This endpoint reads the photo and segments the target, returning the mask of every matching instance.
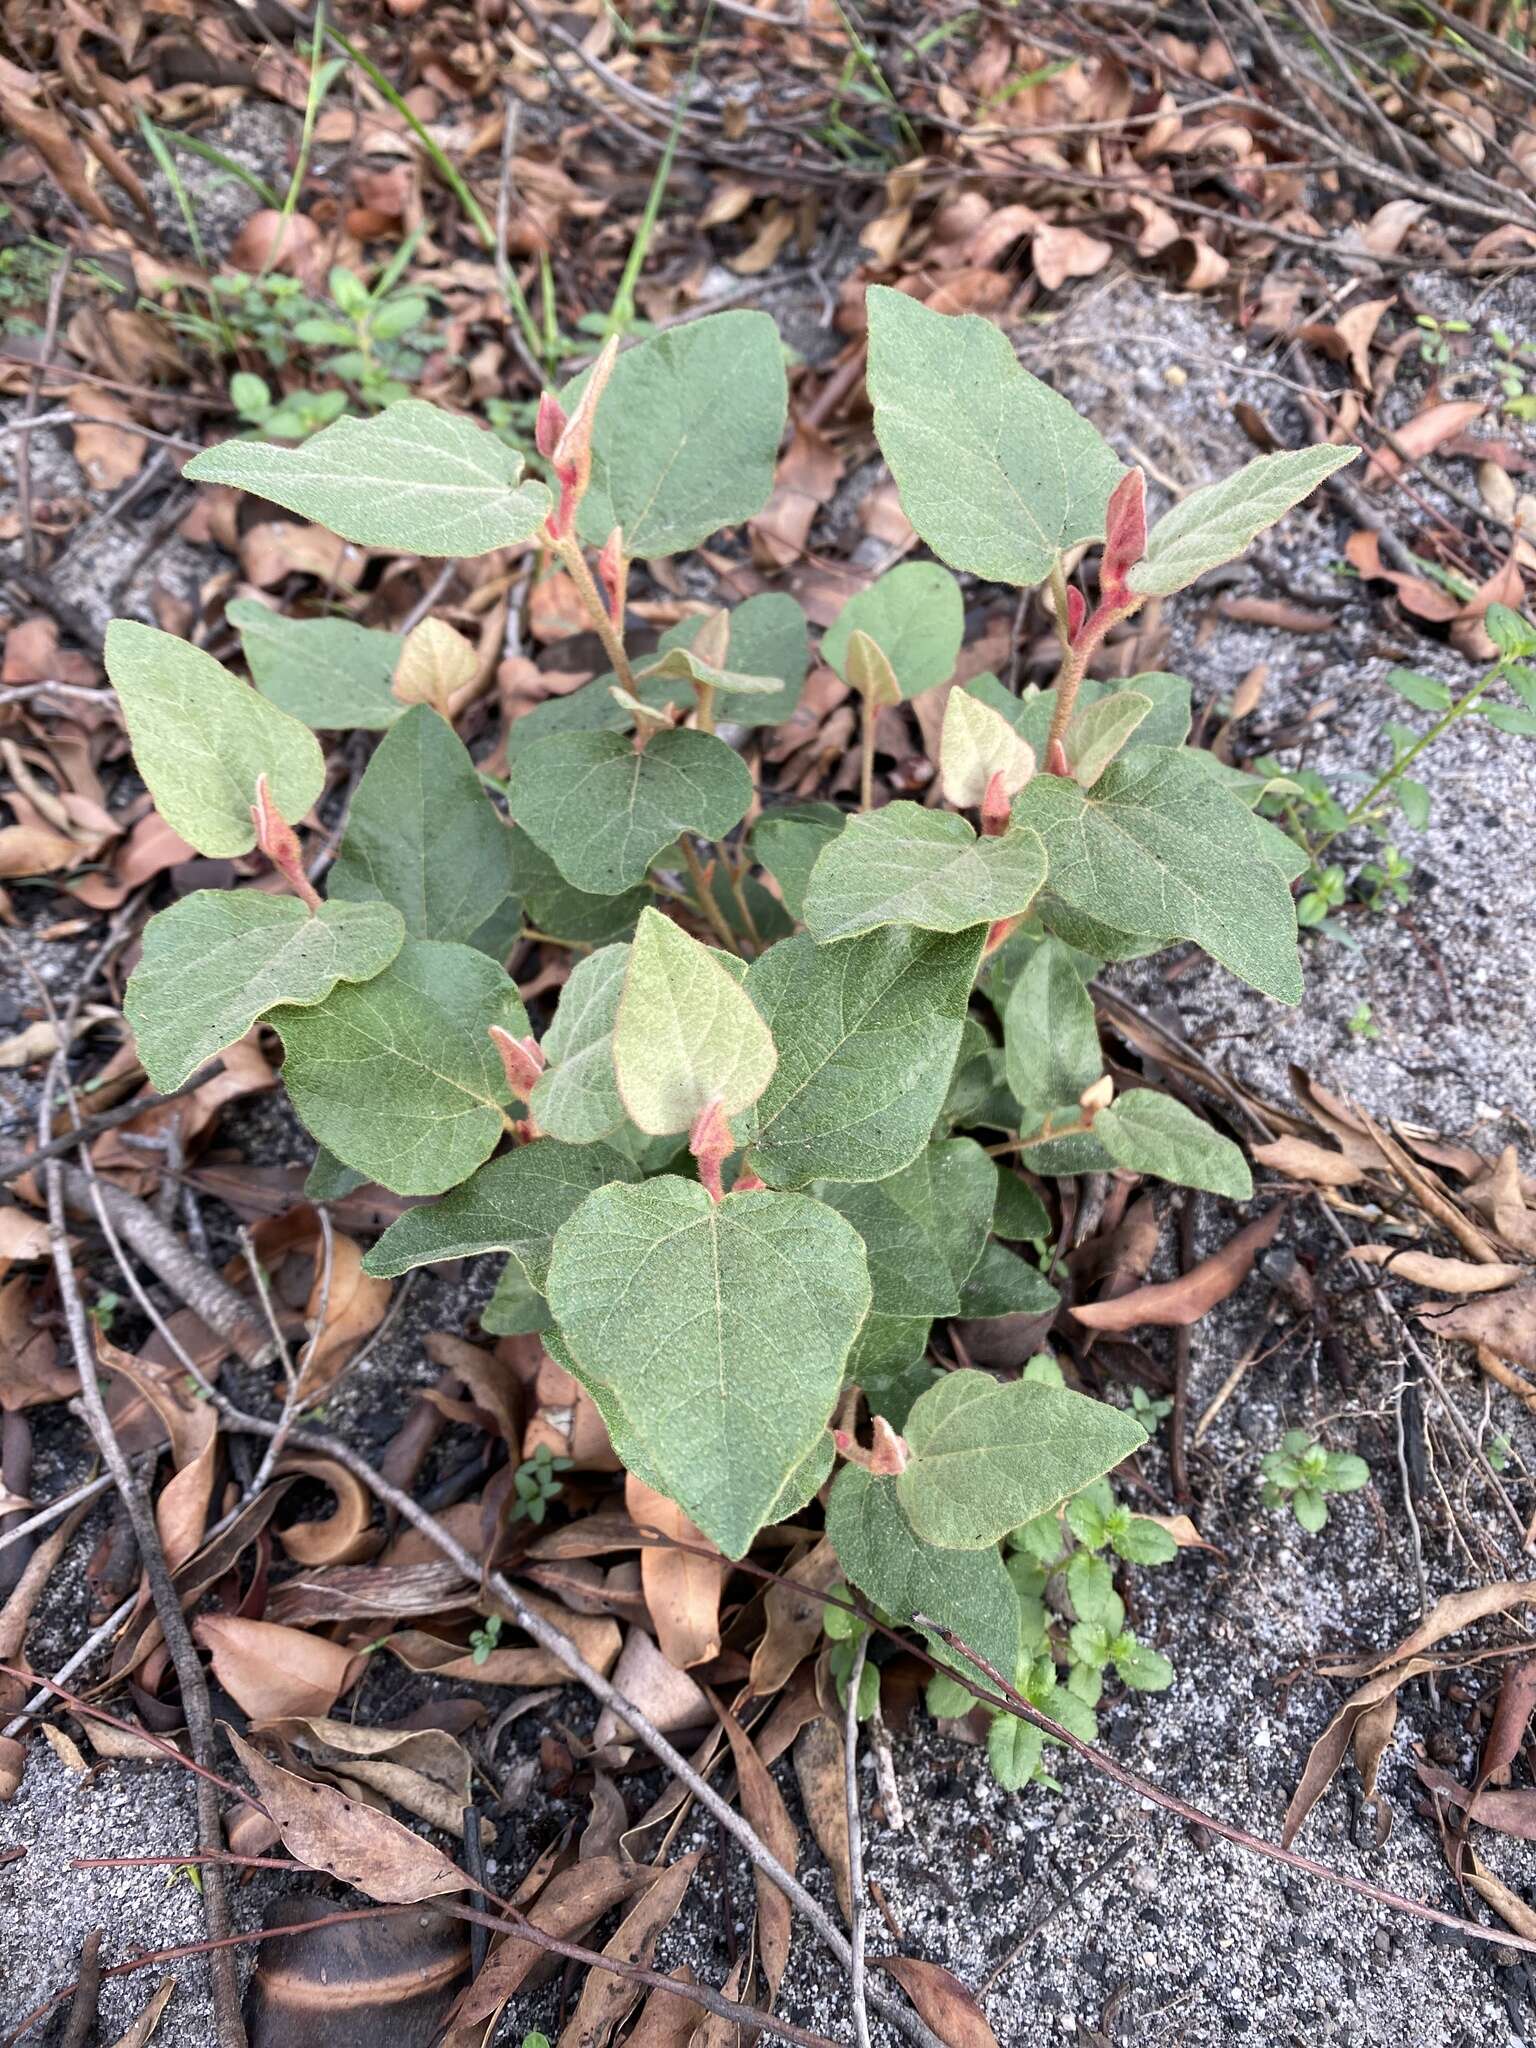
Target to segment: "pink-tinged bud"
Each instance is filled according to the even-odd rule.
[[[595,414],[618,354],[618,336],[611,336],[595,361],[573,412],[564,418],[558,437],[547,452],[540,440],[540,449],[553,464],[561,493],[560,504],[547,522],[551,538],[562,541],[572,531],[575,515],[586,490],[591,470],[591,443]],[[557,411],[559,402],[550,401]]]
[[[616,526],[606,540],[597,560],[597,575],[608,605],[609,615],[615,630],[622,634],[629,565],[624,557],[622,529]]]
[[[1106,513],[1106,539],[1100,574],[1101,602],[1114,594],[1123,599],[1127,594],[1126,579],[1130,571],[1144,556],[1147,543],[1147,528],[1144,474],[1139,468],[1132,468],[1125,474],[1111,495]]]
[[[1003,770],[997,770],[990,778],[979,811],[983,836],[1003,836],[1011,821],[1011,801]]]
[[[553,461],[558,444],[567,424],[567,415],[556,397],[552,393],[546,392],[540,396],[536,418],[535,439],[538,452],[547,460]]]
[[[766,1183],[755,1172],[744,1168],[738,1175],[730,1192],[737,1193],[766,1191]]]
[[[697,1164],[700,1182],[714,1202],[720,1202],[724,1195],[722,1176],[724,1164],[737,1145],[719,1099],[710,1102],[695,1118],[689,1134],[689,1150]]]
[[[1069,645],[1074,641],[1084,622],[1087,612],[1087,604],[1083,593],[1075,586],[1069,586],[1067,591],[1066,612],[1066,634]]]
[[[866,1450],[851,1432],[840,1428],[833,1428],[834,1443],[839,1454],[850,1463],[858,1465],[875,1476],[896,1476],[905,1470],[910,1460],[910,1448],[904,1439],[894,1431],[883,1417],[875,1416],[872,1425],[873,1445]]]
[[[264,773],[257,778],[256,801],[249,807],[258,848],[313,914],[321,907],[321,899],[309,881],[304,869],[300,843],[293,829],[281,815],[272,799],[267,778]]]
[[[1066,778],[1070,778],[1070,769],[1065,749],[1061,739],[1050,741],[1044,772]]]
[[[530,1034],[518,1040],[501,1026],[491,1025],[487,1031],[501,1059],[508,1086],[514,1095],[525,1102],[531,1100],[533,1089],[548,1063],[542,1049]]]

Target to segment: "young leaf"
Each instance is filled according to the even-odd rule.
[[[1014,817],[1039,832],[1049,855],[1052,894],[1074,910],[1115,932],[1165,941],[1175,937],[1193,940],[1252,986],[1287,1003],[1302,996],[1293,901],[1282,871],[1263,855],[1252,815],[1216,781],[1184,759],[1188,750],[1145,747],[1110,765],[1091,792],[1060,776],[1037,775],[1015,800]]]
[[[817,1183],[816,1194],[851,1222],[866,1247],[875,1311],[892,1318],[930,1318],[960,1313],[962,1285],[983,1251],[996,1199],[997,1169],[975,1141],[963,1138],[929,1144],[910,1165],[897,1174],[876,1183]]]
[[[557,1232],[546,1293],[579,1376],[599,1400],[619,1457],[648,1484],[675,1501],[732,1558],[743,1554],[797,1466],[811,1453],[831,1416],[850,1344],[869,1305],[869,1282],[862,1245],[851,1227],[834,1211],[806,1197],[765,1192],[729,1194],[717,1203],[696,1183],[665,1175],[639,1188],[611,1185],[590,1196]]]
[[[1182,747],[1191,727],[1191,687],[1188,678],[1167,672],[1146,672],[1126,680],[1103,681],[1085,676],[1079,687],[1075,703],[1077,712],[1127,692],[1149,699],[1152,707],[1134,734],[1136,746]],[[1030,696],[1016,697],[993,675],[983,674],[964,685],[965,692],[1002,715],[1033,748],[1038,759],[1043,757],[1058,698],[1054,688]]]
[[[105,635],[105,666],[121,703],[137,767],[166,823],[205,856],[224,859],[251,851],[257,840],[251,814],[258,778],[265,774],[272,802],[289,825],[301,820],[324,786],[324,759],[312,732],[200,650],[170,634],[128,620],[113,619]]]
[[[740,821],[752,798],[752,780],[742,760],[719,738],[696,730],[679,729],[655,735],[639,753],[625,736],[609,732],[573,732],[542,739],[514,762],[508,788],[513,817],[574,887],[590,894],[611,895],[641,884],[652,860],[686,831],[717,840]]]
[[[1011,799],[1035,773],[1036,752],[994,708],[963,690],[954,689],[946,701],[940,741],[941,786],[946,800],[957,808],[981,807],[995,776],[1000,777],[1002,794]]]
[[[773,320],[761,312],[730,309],[656,336],[620,354],[596,413],[591,441],[592,473],[577,521],[582,538],[599,547],[617,525],[631,560],[687,552],[721,529],[759,513],[769,498],[788,404],[783,352]],[[560,397],[569,411],[585,378],[569,385]]]
[[[1045,1738],[1042,1729],[1011,1714],[997,1713],[989,1724],[987,1732],[987,1749],[989,1765],[999,1785],[1006,1791],[1019,1792],[1032,1781],[1042,1761]]]
[[[339,985],[323,1003],[309,1009],[279,1008],[269,1016],[287,1049],[284,1076],[296,1112],[314,1136],[343,1162],[397,1193],[438,1194],[465,1178],[489,1156],[504,1130],[503,1106],[512,1098],[488,1028],[495,1023],[520,1039],[530,1027],[515,987],[496,963],[465,945],[408,939],[394,962],[366,985]]]
[[[620,1153],[603,1144],[572,1146],[541,1137],[485,1164],[439,1202],[411,1209],[389,1226],[363,1261],[367,1273],[390,1278],[421,1265],[505,1250],[518,1264],[531,1288],[542,1294],[546,1289],[551,1248],[556,1231],[593,1191],[611,1183],[639,1181],[641,1171]]]
[[[949,679],[954,670],[964,634],[964,607],[959,585],[949,571],[935,563],[902,563],[850,598],[822,639],[822,658],[848,681],[849,637],[862,630],[876,643],[893,669],[903,699],[909,699]]]
[[[548,855],[515,823],[509,830],[515,894],[522,899],[526,923],[535,930],[564,941],[599,946],[627,936],[633,930],[641,908],[651,899],[642,885],[614,895],[583,892],[566,881]]]
[[[384,900],[398,907],[413,938],[468,942],[515,889],[513,853],[507,828],[495,810],[464,745],[444,719],[423,703],[411,707],[378,745],[353,796],[343,840],[327,886],[332,897],[353,901]]]
[[[1177,1185],[1208,1190],[1238,1201],[1251,1200],[1253,1183],[1241,1149],[1178,1101],[1153,1089],[1136,1088],[1118,1098],[1095,1116],[1092,1133],[1117,1164],[1131,1171],[1162,1178]]]
[[[474,645],[444,620],[430,616],[420,621],[404,638],[392,686],[392,693],[401,704],[430,706],[447,721],[454,697],[474,683],[480,671],[480,658]]]
[[[798,604],[784,592],[763,592],[750,597],[731,611],[726,663],[733,672],[778,679],[777,695],[742,696],[729,706],[728,715],[732,723],[752,727],[781,724],[792,715],[801,698],[810,661],[806,617]],[[704,622],[703,614],[691,614],[666,631],[658,648],[663,655],[678,647],[688,648]],[[647,701],[653,701],[650,686],[640,692]]]
[[[1104,696],[1076,711],[1063,743],[1073,779],[1085,788],[1092,788],[1107,767],[1150,715],[1153,708],[1151,699],[1128,688]]]
[[[613,1063],[623,1107],[637,1127],[655,1136],[686,1132],[712,1103],[728,1120],[760,1098],[772,1075],[777,1060],[772,1037],[740,979],[724,965],[724,956],[698,942],[655,909],[642,909],[613,1029]]]
[[[206,1061],[238,1040],[274,1004],[305,1005],[322,1001],[340,981],[364,983],[384,969],[398,953],[406,935],[398,912],[386,905],[325,902],[313,917],[296,898],[255,892],[203,890],[190,895],[150,919],[144,930],[142,956],[127,986],[124,1007],[145,1070],[156,1090],[175,1090]]]
[[[818,943],[841,941],[893,924],[952,934],[1026,910],[1046,879],[1046,855],[1039,836],[1027,827],[1015,827],[998,838],[979,838],[966,821],[949,812],[928,810],[912,802],[898,801],[851,821],[818,859],[805,896],[805,922]]]
[[[712,688],[726,695],[749,697],[779,696],[783,687],[776,677],[741,672],[708,662],[684,646],[678,646],[661,655],[660,659],[639,673],[637,680],[644,684],[682,680],[691,685]]]
[[[522,481],[523,459],[491,432],[468,419],[415,399],[402,399],[369,418],[344,416],[296,447],[233,439],[196,455],[182,470],[188,480],[220,483],[247,490],[362,546],[442,558],[471,557],[530,540],[551,508],[550,494],[542,482]]]
[[[227,620],[239,633],[243,652],[258,690],[281,709],[315,730],[385,730],[400,717],[405,707],[392,695],[392,680],[402,645],[400,635],[365,628],[345,618],[291,619],[252,599],[233,599],[224,607]]]
[[[1387,685],[1417,708],[1438,712],[1449,710],[1454,698],[1449,687],[1439,679],[1402,668],[1392,668],[1385,678]]]
[[[1233,475],[1191,493],[1152,526],[1143,559],[1128,572],[1128,588],[1142,596],[1170,594],[1194,582],[1202,574],[1241,555],[1260,532],[1275,523],[1333,473],[1355,459],[1359,449],[1321,444],[1309,448],[1259,456]]]
[[[946,1627],[1011,1679],[1020,1653],[1019,1601],[997,1549],[981,1547],[966,1552],[936,1548],[917,1535],[899,1502],[896,1483],[851,1464],[843,1467],[833,1486],[827,1508],[827,1533],[846,1578],[897,1623],[907,1623],[918,1612]],[[931,1634],[928,1644],[940,1661],[979,1679],[977,1671]]]
[[[765,810],[751,830],[752,855],[778,882],[785,906],[794,918],[803,919],[804,898],[812,868],[826,844],[840,834],[848,820],[846,814],[828,802],[800,802]]]
[[[903,1433],[911,1451],[910,1462],[894,1483],[913,1530],[927,1542],[962,1550],[982,1548],[1054,1506],[1120,1462],[1146,1441],[1144,1430],[1127,1413],[1068,1390],[1026,1380],[1000,1384],[985,1373],[966,1369],[951,1372],[914,1406]]]
[[[924,1146],[942,1104],[955,1061],[984,932],[980,926],[952,937],[902,930],[881,931],[836,948],[820,947],[805,933],[772,946],[748,971],[747,990],[774,1037],[779,1065],[752,1113],[748,1163],[770,1186],[803,1187],[818,1179],[881,1180],[908,1164]]]
[[[1003,1013],[1007,1083],[1021,1108],[1025,1129],[1034,1130],[1051,1112],[1074,1107],[1104,1069],[1092,1002],[1066,945],[1049,937],[1038,944],[1011,988]]]
[[[1133,1636],[1123,1632],[1116,1636],[1110,1647],[1110,1658],[1121,1681],[1133,1690],[1157,1692],[1166,1690],[1172,1683],[1175,1675],[1172,1664],[1159,1652],[1141,1643]]]
[[[612,1033],[631,949],[627,945],[610,945],[581,960],[560,992],[558,1010],[541,1044],[548,1063],[530,1098],[530,1109],[541,1131],[571,1144],[588,1144],[617,1130],[625,1118],[614,1069]]]
[[[1021,367],[1004,333],[984,318],[938,314],[896,290],[871,286],[866,297],[869,326],[868,388],[874,406],[876,438],[895,479],[907,517],[932,550],[951,566],[999,583],[1039,584],[1066,548],[1104,536],[1106,506],[1123,467],[1098,430],[1065,400]]]

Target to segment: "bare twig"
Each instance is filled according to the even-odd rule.
[[[15,1526],[0,1534],[0,1551],[49,1524],[78,1505],[94,1499],[113,1484],[111,1477],[104,1474],[62,1495]]]
[[[857,1639],[851,1670],[848,1677],[844,1735],[845,1797],[849,1850],[849,1884],[852,1946],[850,1993],[856,2048],[870,2048],[865,1969],[865,1947],[867,1904],[863,1879],[861,1813],[857,1780],[858,1702],[870,1638],[867,1631],[861,1631]]]
[[[223,1071],[223,1058],[221,1054],[201,1069],[177,1089],[164,1094],[152,1093],[86,1117],[46,1144],[30,1151],[0,1158],[0,1184],[6,1184],[33,1170],[50,1158],[60,1156],[105,1131],[135,1120],[150,1111],[188,1096]]]

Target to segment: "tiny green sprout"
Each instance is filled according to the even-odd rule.
[[[1501,1433],[1497,1433],[1489,1440],[1485,1453],[1489,1465],[1495,1473],[1501,1473],[1508,1468],[1512,1454],[1512,1447],[1509,1438]]]
[[[822,1608],[822,1629],[830,1644],[828,1665],[841,1701],[846,1705],[848,1686],[861,1643],[866,1643],[871,1633],[869,1622],[849,1607],[828,1603]],[[865,1721],[876,1711],[880,1695],[880,1673],[867,1654],[860,1675],[857,1709],[858,1718]],[[830,1589],[838,1600],[848,1601],[851,1597],[847,1583],[839,1583]]]
[[[121,1296],[112,1290],[102,1290],[86,1312],[103,1336],[110,1335],[114,1320],[121,1305]]]
[[[1419,353],[1422,361],[1436,367],[1447,367],[1453,359],[1452,337],[1470,333],[1470,322],[1458,319],[1438,320],[1428,313],[1416,315],[1416,324],[1422,330],[1419,342]]]
[[[524,1517],[536,1524],[543,1524],[549,1501],[559,1498],[563,1487],[555,1475],[569,1469],[572,1462],[568,1457],[553,1457],[547,1445],[540,1443],[532,1456],[517,1467],[513,1482],[516,1498],[509,1519],[515,1521]]]
[[[1261,1465],[1264,1505],[1271,1507],[1289,1505],[1302,1528],[1313,1535],[1324,1529],[1329,1519],[1326,1496],[1356,1492],[1369,1483],[1369,1470],[1364,1460],[1353,1454],[1329,1452],[1299,1428],[1286,1431],[1279,1449],[1266,1455]]]
[[[1347,1021],[1347,1028],[1352,1035],[1363,1040],[1377,1040],[1381,1037],[1380,1027],[1374,1022],[1373,1007],[1369,1001],[1362,1000],[1356,1007]]]
[[[498,1645],[503,1626],[501,1614],[493,1613],[485,1619],[484,1624],[471,1632],[469,1642],[473,1664],[479,1666],[486,1663]]]
[[[551,2048],[547,2037],[540,2031],[532,2031],[524,2034],[520,2048]]]
[[[1140,1384],[1133,1384],[1131,1391],[1131,1412],[1151,1437],[1157,1427],[1172,1412],[1174,1404],[1170,1397],[1152,1398]]]

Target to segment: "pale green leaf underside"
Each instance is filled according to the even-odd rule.
[[[1323,445],[1260,456],[1231,476],[1192,492],[1152,526],[1144,559],[1129,571],[1129,588],[1143,595],[1163,595],[1182,589],[1208,570],[1240,556],[1259,533],[1276,522],[1329,476],[1356,458],[1358,448]]]
[[[1153,707],[1134,735],[1136,746],[1182,746],[1191,726],[1191,687],[1188,678],[1168,672],[1147,672],[1123,680],[1105,681],[1085,676],[1074,701],[1078,715],[1089,707],[1127,692],[1148,698]],[[1055,688],[1016,697],[994,675],[984,674],[963,685],[964,691],[1004,717],[1043,761],[1057,700]]]
[[[818,1182],[814,1193],[848,1219],[863,1240],[869,1265],[874,1310],[887,1317],[928,1318],[960,1314],[963,1283],[981,1255],[996,1204],[997,1169],[976,1142],[963,1138],[931,1143],[900,1173],[875,1183]]]
[[[402,643],[400,635],[366,628],[344,618],[291,619],[252,599],[235,599],[226,604],[226,617],[239,633],[243,652],[258,690],[276,705],[315,730],[386,729],[402,716],[407,707],[392,695],[392,682]]]
[[[809,647],[805,615],[793,598],[782,592],[762,592],[748,598],[731,611],[726,665],[735,672],[778,679],[778,694],[745,696],[730,704],[725,714],[733,724],[753,726],[782,724],[799,704],[809,664]],[[704,621],[702,614],[691,614],[664,633],[658,647],[663,654],[676,647],[690,647]],[[642,687],[641,697],[651,702],[651,690]]]
[[[827,1532],[847,1579],[900,1624],[920,1613],[947,1628],[1011,1680],[1020,1652],[1020,1612],[1017,1592],[997,1548],[940,1549],[923,1540],[912,1527],[897,1497],[896,1483],[849,1464],[840,1472],[828,1499]],[[941,1661],[980,1679],[979,1673],[932,1635],[928,1641]]]
[[[902,929],[877,932],[837,947],[821,947],[806,933],[778,943],[751,965],[747,989],[772,1032],[780,1058],[773,1079],[752,1112],[748,1163],[772,1186],[803,1187],[818,1179],[881,1180],[908,1164],[924,1146],[949,1086],[985,931],[980,927],[951,937]]]
[[[1074,780],[1090,789],[1154,710],[1151,698],[1128,688],[1096,699],[1075,715],[1063,743]]]
[[[950,572],[937,563],[902,563],[850,599],[822,640],[822,658],[846,679],[847,646],[852,633],[859,629],[873,639],[892,667],[905,700],[948,680],[953,672],[964,634],[964,607],[959,585]]]
[[[616,525],[623,531],[625,553],[632,559],[668,556],[695,547],[720,529],[754,516],[769,499],[787,407],[787,388],[782,349],[773,319],[757,311],[729,310],[656,336],[621,354],[594,415],[591,481],[578,518],[581,536],[599,547]],[[579,378],[561,394],[569,409],[584,380]]]
[[[841,1384],[843,1364],[871,1297],[863,1247],[853,1230],[836,1212],[806,1197],[765,1192],[728,1195],[717,1204],[694,1182],[667,1175],[640,1187],[608,1186],[589,1197],[557,1233],[546,1293],[581,1380],[598,1394],[619,1454],[629,1468],[676,1503],[730,1556],[741,1556],[828,1423]]]
[[[1193,940],[1252,986],[1285,1002],[1297,1002],[1302,991],[1292,896],[1282,871],[1262,854],[1251,814],[1217,782],[1183,758],[1183,750],[1145,747],[1110,765],[1091,792],[1060,776],[1038,775],[1014,801],[1014,819],[1034,827],[1046,844],[1052,895],[1114,932],[1170,942],[1178,938]]]
[[[561,991],[556,1015],[541,1043],[548,1065],[535,1086],[529,1107],[541,1130],[570,1144],[589,1144],[610,1134],[623,1123],[625,1114],[614,1071],[612,1033],[629,957],[628,945],[605,946],[579,962]]]
[[[522,481],[523,459],[490,432],[468,419],[415,399],[404,399],[367,418],[343,417],[295,448],[232,439],[197,455],[183,468],[185,477],[245,489],[362,546],[446,558],[474,556],[529,541],[550,509],[550,494],[542,482]]]
[[[287,1055],[283,1073],[295,1110],[312,1134],[345,1164],[398,1193],[438,1194],[464,1179],[488,1158],[504,1130],[503,1108],[511,1099],[499,1056],[487,1032],[493,1023],[522,1038],[530,1027],[516,988],[495,962],[465,945],[408,939],[394,963],[365,985],[338,987],[322,1004],[309,1009],[278,1008],[269,1019],[282,1037]]]
[[[265,773],[274,805],[291,825],[303,818],[324,788],[324,760],[313,733],[205,653],[172,635],[129,620],[111,620],[105,635],[105,666],[121,702],[136,765],[166,823],[200,852],[212,858],[229,858],[250,851],[256,840],[250,811],[259,777]]]
[[[900,800],[851,821],[818,858],[805,896],[805,922],[818,943],[842,941],[893,923],[951,934],[1027,910],[1046,878],[1046,850],[1034,830],[1016,827],[997,838],[980,837],[957,815]]]
[[[1145,1431],[1126,1412],[1065,1389],[1027,1380],[1000,1383],[981,1371],[952,1371],[915,1404],[903,1432],[912,1455],[895,1484],[897,1495],[915,1532],[928,1543],[971,1551],[992,1543],[1100,1477],[1145,1442]]]
[[[505,1260],[490,1298],[480,1315],[481,1328],[491,1336],[541,1334],[551,1329],[553,1320],[545,1297],[532,1287],[523,1268],[515,1257],[509,1255]]]
[[[639,1181],[639,1168],[606,1145],[571,1146],[546,1137],[521,1146],[486,1163],[436,1204],[414,1208],[392,1223],[364,1260],[366,1271],[390,1278],[416,1266],[503,1250],[516,1260],[532,1289],[542,1294],[546,1286],[551,1246],[556,1230],[592,1191],[609,1183]]]
[[[712,1102],[730,1119],[756,1101],[770,1080],[777,1060],[772,1036],[738,977],[723,964],[725,957],[692,938],[671,920],[648,906],[640,915],[613,1032],[613,1062],[620,1098],[629,1117],[642,1131],[659,1136],[685,1133]]]
[[[1034,748],[1016,732],[1011,722],[992,706],[966,690],[956,688],[949,693],[942,723],[940,746],[941,785],[946,801],[958,808],[980,807],[995,776],[1002,776],[1001,788],[1009,798],[1028,781],[1037,766]]]
[[[1117,1164],[1129,1170],[1158,1177],[1178,1185],[1204,1189],[1241,1202],[1252,1198],[1251,1174],[1240,1148],[1175,1099],[1150,1089],[1136,1089],[1119,1097],[1094,1118],[1093,1135]]]
[[[1095,427],[1055,392],[1022,368],[1002,330],[976,315],[945,316],[887,287],[871,287],[867,295],[869,326],[868,387],[874,408],[876,437],[898,487],[905,515],[933,551],[952,566],[1009,585],[1033,585],[1043,580],[1062,551],[1078,542],[1103,538],[1107,501],[1123,467]]]
[[[1059,940],[1047,938],[1038,945],[1015,980],[1003,1011],[1007,1082],[1032,1130],[1048,1113],[1076,1106],[1083,1092],[1099,1078],[1104,1066],[1092,1003],[1069,950]],[[1071,1115],[1056,1121],[1074,1121]]]
[[[728,695],[758,696],[779,695],[782,685],[778,678],[741,672],[727,667],[713,665],[698,658],[686,646],[677,646],[664,653],[658,661],[637,675],[637,683],[646,684],[681,680],[689,684],[707,687]]]
[[[315,917],[295,898],[245,890],[234,892],[204,890],[188,896],[150,919],[144,930],[142,956],[128,984],[124,1007],[145,1071],[156,1090],[173,1091],[210,1058],[242,1038],[262,1014],[276,1004],[309,1005],[323,1000],[339,981],[365,982],[390,965],[406,936],[398,912],[384,904],[324,903]]]
[[[329,894],[350,900],[385,900],[398,907],[413,938],[468,942],[516,888],[509,830],[494,808],[466,748],[441,714],[423,703],[410,708],[379,743],[353,797],[339,853],[328,883]]]
[[[738,823],[752,799],[752,779],[740,758],[718,738],[695,730],[679,729],[657,734],[637,753],[625,735],[598,731],[562,733],[537,742],[514,762],[508,789],[513,817],[574,887],[591,895],[613,895],[641,883],[652,860],[686,831],[717,840]]]

